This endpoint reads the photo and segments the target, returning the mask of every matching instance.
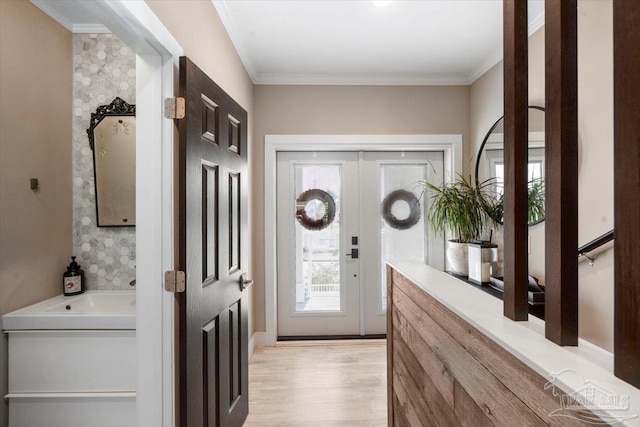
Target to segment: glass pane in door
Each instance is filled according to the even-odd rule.
[[[382,208],[381,227],[381,283],[381,309],[386,310],[387,303],[386,280],[386,260],[414,260],[425,261],[425,255],[428,251],[424,216],[425,198],[422,194],[423,187],[418,183],[427,179],[427,170],[428,164],[380,164],[380,199]]]
[[[342,166],[327,164],[317,165],[301,164],[294,166],[295,192],[296,196],[295,211],[295,312],[328,311],[341,311],[343,306],[341,295],[342,272],[341,259],[341,223]]]

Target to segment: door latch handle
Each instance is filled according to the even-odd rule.
[[[359,257],[359,249],[355,248],[352,248],[350,253],[345,254],[347,255],[345,256],[350,257],[353,259],[358,259]]]
[[[240,277],[240,288],[242,292],[250,286],[253,285],[254,281],[246,277],[246,273],[243,273]]]

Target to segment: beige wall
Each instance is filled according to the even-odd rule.
[[[71,254],[72,225],[71,116],[72,82],[72,34],[26,0],[0,2],[0,205],[1,230],[0,249],[0,315],[61,293],[62,276]],[[41,189],[35,193],[29,189],[29,179],[33,177],[39,179]]]
[[[265,86],[257,85],[255,89],[255,120],[251,168],[254,192],[253,217],[253,227],[256,237],[253,248],[253,271],[256,282],[254,293],[254,325],[256,331],[264,331],[265,326],[264,275],[264,231],[263,221],[264,207],[264,136],[268,134],[462,134],[465,145],[469,137],[469,86]],[[468,157],[464,156],[465,171],[470,171]]]
[[[72,177],[71,156],[72,34],[26,0],[0,1],[0,315],[62,293],[61,280],[72,250]],[[6,338],[0,339],[0,396],[6,394]],[[30,190],[29,181],[31,177],[39,179],[41,189],[35,193]],[[0,425],[6,425],[6,407],[3,401],[0,405]]]
[[[579,0],[578,16],[579,124],[579,245],[583,244],[613,228],[613,75],[612,4],[611,0],[590,1]],[[613,349],[613,255],[611,250],[599,256],[594,267],[582,262],[579,267],[580,336],[608,350]],[[475,156],[484,135],[491,125],[503,112],[502,62],[492,69],[471,85],[470,94],[470,131],[472,143],[469,147],[471,156]],[[529,38],[529,104],[544,105],[544,27]],[[530,228],[531,252],[529,258],[531,274],[544,278],[544,223]]]
[[[146,0],[146,2],[175,38],[184,50],[184,55],[188,57],[237,102],[248,112],[249,165],[250,175],[254,173],[253,169],[254,157],[252,140],[255,117],[254,112],[254,99],[253,84],[240,59],[211,1],[207,0]],[[262,239],[261,235],[254,235],[250,229],[250,243]],[[248,301],[251,306],[254,303],[253,288],[250,287]],[[250,200],[259,197],[251,187],[248,192]],[[249,337],[254,329],[252,316],[249,318]],[[253,277],[252,263],[248,270],[249,277]],[[253,209],[249,209],[249,222],[253,216]],[[249,313],[254,312],[250,306]]]
[[[613,15],[611,0],[591,1],[579,0],[578,15],[579,124],[579,244],[583,244],[614,228],[613,175]],[[593,268],[585,261],[579,266],[580,336],[609,350],[613,350],[613,284],[614,278],[613,249],[600,255]]]

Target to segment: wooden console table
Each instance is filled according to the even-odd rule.
[[[527,322],[515,322],[503,317],[501,301],[449,275],[417,262],[392,262],[387,267],[388,299],[387,329],[389,426],[588,426],[583,417],[589,416],[614,421],[614,417],[629,417],[640,413],[640,391],[612,376],[612,354],[581,340],[579,347],[561,347],[544,338],[544,321],[530,316]],[[563,410],[560,401],[561,395],[574,392],[576,396],[588,395],[586,379],[615,395],[629,395],[629,408],[625,410],[588,411],[584,407],[582,412]],[[567,368],[583,375],[584,381],[562,373]],[[640,421],[637,417],[618,425],[639,426]],[[550,382],[553,373],[560,373],[556,381]]]

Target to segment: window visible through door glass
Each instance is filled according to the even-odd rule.
[[[418,183],[427,179],[427,173],[425,164],[419,165],[404,164],[386,165],[382,164],[380,168],[380,203],[384,200],[387,195],[396,190],[405,190],[413,193],[418,200],[417,207],[420,213],[420,218],[416,224],[404,230],[391,227],[381,218],[381,275],[381,310],[386,310],[387,303],[386,282],[386,261],[391,260],[416,260],[424,262],[428,250],[424,217],[425,196],[422,195],[422,187]],[[398,201],[390,208],[393,216],[401,220],[405,219],[409,213],[409,207],[405,201]]]
[[[341,287],[342,279],[341,256],[341,220],[342,166],[328,164],[318,165],[306,164],[294,166],[295,184],[295,192],[297,199],[308,190],[315,190],[311,199],[303,202],[296,202],[296,216],[300,217],[295,222],[295,312],[324,311],[341,311]],[[335,207],[335,214],[331,220],[329,212],[331,199]],[[308,219],[307,223],[301,219]]]

